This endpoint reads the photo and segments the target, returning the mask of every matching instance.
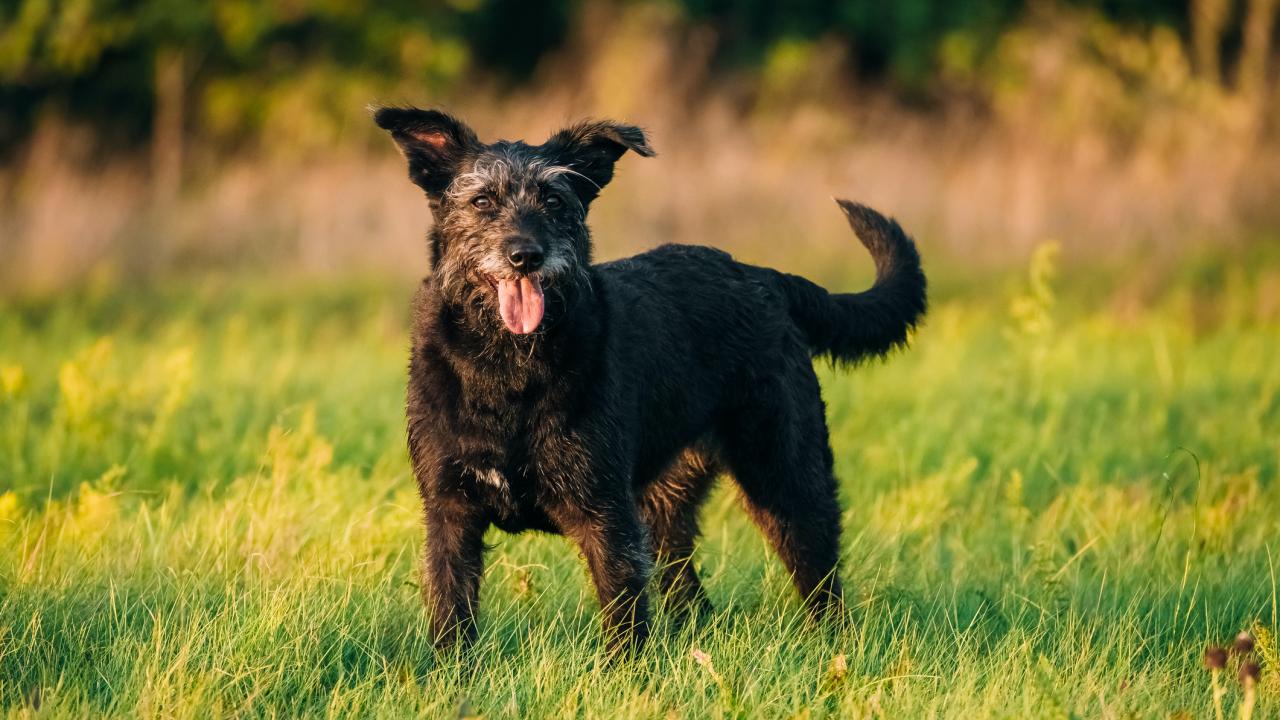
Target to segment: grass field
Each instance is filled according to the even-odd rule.
[[[593,596],[576,553],[558,537],[491,535],[478,646],[469,654],[434,654],[418,598],[419,506],[401,437],[408,283],[235,280],[137,290],[91,287],[51,300],[0,303],[0,708],[10,715],[140,716],[719,717],[1213,717],[1204,648],[1252,628],[1263,668],[1255,717],[1280,717],[1277,575],[1280,571],[1280,263],[1239,258],[1185,263],[1154,279],[1074,271],[1056,279],[1044,253],[1028,272],[990,282],[944,284],[911,351],[847,374],[822,367],[845,515],[844,566],[853,623],[834,632],[808,625],[782,571],[724,483],[707,507],[698,562],[718,613],[704,626],[676,630],[662,622],[644,656],[622,667],[603,664]],[[1226,713],[1235,718],[1242,694],[1228,671]]]

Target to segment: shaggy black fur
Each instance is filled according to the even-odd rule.
[[[427,521],[424,592],[438,644],[474,638],[485,531],[491,524],[511,533],[532,529],[565,534],[582,550],[604,610],[605,635],[614,649],[638,645],[648,634],[650,612],[645,586],[656,565],[661,593],[682,613],[710,608],[690,560],[698,534],[698,509],[717,475],[727,472],[736,480],[749,513],[771,541],[814,615],[839,607],[842,592],[837,570],[841,518],[820,388],[811,362],[816,355],[850,363],[900,347],[926,308],[926,285],[915,246],[896,223],[861,205],[839,200],[852,228],[875,259],[878,280],[864,293],[832,294],[803,278],[734,261],[728,254],[708,247],[668,245],[625,260],[593,265],[586,213],[591,202],[612,177],[614,162],[628,150],[647,157],[653,154],[641,129],[608,122],[576,124],[535,147],[521,142],[481,143],[466,125],[438,111],[383,107],[374,120],[390,132],[408,161],[410,178],[425,191],[436,221],[429,237],[434,270],[417,293],[407,401],[408,443]],[[500,301],[501,288],[542,288],[545,310]]]

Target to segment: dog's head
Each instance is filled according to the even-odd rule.
[[[391,135],[407,160],[410,180],[426,192],[435,220],[432,242],[433,266],[447,300],[464,305],[477,305],[495,310],[493,317],[513,333],[526,334],[536,331],[544,317],[544,292],[560,292],[566,285],[583,280],[591,261],[590,237],[586,224],[587,208],[613,176],[615,162],[628,150],[647,157],[654,154],[640,128],[606,121],[580,123],[558,132],[539,146],[517,141],[482,143],[467,125],[441,112],[411,108],[382,108],[375,111],[374,121]]]

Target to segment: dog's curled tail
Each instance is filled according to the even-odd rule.
[[[926,281],[915,245],[898,224],[868,207],[845,200],[837,200],[855,234],[872,255],[876,268],[876,279],[871,289],[856,293],[831,293],[804,278],[784,274],[782,286],[788,300],[791,317],[807,336],[814,355],[827,355],[839,362],[856,362],[870,357],[881,356],[906,343],[909,331],[919,322],[927,307]]]

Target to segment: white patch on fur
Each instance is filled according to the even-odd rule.
[[[506,485],[505,477],[497,470],[493,468],[483,470],[475,468],[470,468],[473,475],[481,482],[492,486],[498,489],[504,489]]]

